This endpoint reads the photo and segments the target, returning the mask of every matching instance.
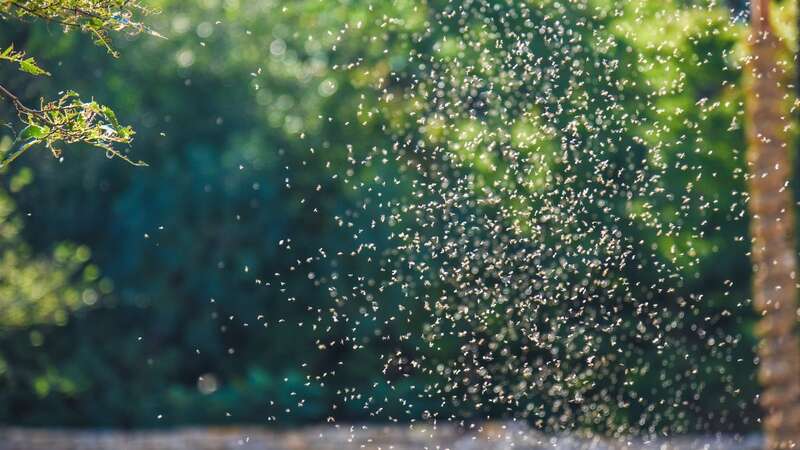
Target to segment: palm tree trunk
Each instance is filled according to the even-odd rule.
[[[790,122],[789,116],[783,107],[790,92],[785,83],[787,79],[779,65],[780,42],[772,31],[769,19],[769,0],[752,0],[750,73],[751,77],[747,100],[748,128],[748,159],[752,245],[752,260],[754,268],[753,292],[755,308],[761,316],[757,329],[759,340],[758,352],[760,360],[759,379],[763,387],[761,402],[765,412],[763,423],[767,449],[800,448],[800,348],[795,332],[797,317],[797,291],[795,280],[797,266],[794,233],[794,204],[792,191],[788,185],[790,178],[790,163],[786,130]]]

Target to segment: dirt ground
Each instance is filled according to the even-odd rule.
[[[761,440],[758,436],[684,436],[663,440],[650,440],[642,438],[633,438],[623,441],[596,438],[592,439],[565,435],[545,435],[519,424],[491,423],[468,430],[446,425],[386,426],[382,425],[356,426],[333,425],[308,427],[286,431],[278,431],[257,427],[183,428],[170,430],[144,431],[64,430],[0,427],[0,450],[288,450],[496,450],[507,449],[530,450],[621,450],[625,449],[660,450],[760,450]]]

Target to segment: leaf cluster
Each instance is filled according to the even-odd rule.
[[[147,27],[136,18],[152,12],[137,1],[121,0],[29,0],[25,1],[9,0],[1,0],[0,5],[0,15],[21,20],[32,19],[39,19],[58,24],[64,26],[66,31],[77,29],[92,36],[95,42],[104,47],[111,53],[116,56],[118,55],[111,45],[110,32],[122,32],[132,35],[144,32],[155,35],[161,36]]]
[[[132,143],[134,132],[130,127],[121,125],[112,109],[93,100],[85,101],[74,90],[59,94],[58,98],[51,100],[40,99],[38,109],[26,105],[17,94],[0,84],[0,96],[13,106],[24,128],[17,134],[16,146],[0,158],[0,168],[5,167],[34,146],[41,144],[57,158],[62,156],[61,144],[87,144],[105,151],[109,157],[118,157],[134,165],[145,165],[142,161],[133,162],[117,147]],[[65,31],[76,29],[92,36],[95,43],[107,49],[114,57],[119,56],[111,45],[110,33],[119,32],[134,35],[144,33],[160,36],[135,18],[152,12],[136,1],[118,0],[36,0],[30,1],[0,0],[0,18],[24,21],[34,19],[42,20],[63,26]],[[0,61],[16,65],[20,71],[35,76],[50,76],[49,72],[40,66],[35,58],[9,44],[0,54]]]
[[[0,167],[8,165],[32,146],[42,144],[58,159],[63,154],[59,144],[85,143],[106,151],[108,158],[118,157],[133,165],[139,166],[146,165],[142,160],[135,162],[115,148],[113,144],[125,144],[131,141],[134,134],[132,127],[120,125],[112,109],[94,101],[83,102],[75,91],[68,91],[56,100],[42,103],[38,109],[33,110],[26,108],[19,111],[22,121],[28,125],[18,135],[17,139],[21,146],[0,163]]]

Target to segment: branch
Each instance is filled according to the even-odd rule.
[[[130,127],[121,125],[111,109],[94,101],[82,102],[76,92],[68,92],[58,99],[47,103],[43,99],[39,109],[30,108],[23,104],[17,95],[4,86],[0,85],[0,95],[10,101],[14,106],[20,119],[26,126],[18,135],[15,142],[23,141],[20,148],[0,162],[0,169],[5,167],[35,145],[42,144],[57,158],[61,156],[60,144],[84,143],[103,150],[111,158],[117,157],[135,166],[147,166],[143,161],[133,161],[114,147],[119,144],[131,144],[134,132]]]
[[[1,94],[14,104],[17,109],[22,108],[27,108],[21,102],[18,97],[1,84],[0,85],[0,94]]]

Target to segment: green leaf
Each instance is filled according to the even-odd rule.
[[[38,76],[43,75],[49,75],[49,73],[44,70],[36,64],[35,59],[31,57],[26,59],[19,61],[19,66],[21,71],[34,75]]]
[[[110,108],[104,105],[100,105],[100,112],[105,115],[111,124],[115,128],[121,128],[120,124],[114,111]]]
[[[32,139],[39,139],[45,136],[49,133],[49,129],[34,124],[30,124],[23,129],[20,134],[20,139],[26,141]]]

